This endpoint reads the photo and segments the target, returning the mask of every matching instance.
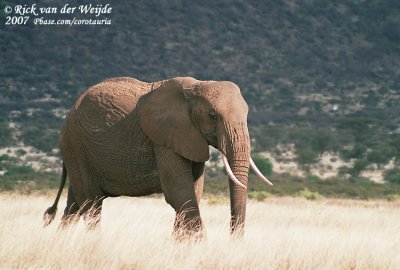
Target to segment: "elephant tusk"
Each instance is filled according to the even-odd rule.
[[[228,161],[225,155],[221,153],[225,169],[231,180],[238,185],[244,188],[248,188],[246,186],[239,181],[233,173],[230,166],[229,165]]]
[[[268,184],[272,186],[273,186],[273,183],[268,180],[260,171],[257,167],[255,163],[254,162],[250,156],[250,165],[256,174],[264,181]]]

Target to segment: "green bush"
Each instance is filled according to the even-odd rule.
[[[253,155],[252,158],[254,162],[259,169],[263,174],[267,176],[271,176],[273,168],[273,166],[271,162],[267,159],[264,158],[259,155]],[[253,170],[250,170],[251,173],[254,173]]]
[[[400,201],[400,194],[388,194],[387,196],[386,194],[386,199],[391,202],[394,201]]]
[[[27,154],[27,152],[26,151],[22,149],[18,149],[16,152],[17,156],[20,157],[21,157]]]
[[[209,160],[212,165],[212,167],[216,170],[218,167],[218,163],[220,159],[221,155],[220,156],[220,152],[216,151],[213,151],[210,156],[210,160]]]
[[[297,152],[297,161],[307,172],[309,169],[309,165],[314,164],[317,160],[318,154],[310,148],[304,148],[300,149],[297,149],[296,154]]]
[[[213,205],[228,204],[229,202],[229,198],[220,194],[218,195],[212,195],[207,198],[207,202],[209,205]]]
[[[35,171],[30,165],[26,166],[25,165],[23,166],[13,166],[9,168],[8,169],[5,175],[11,176],[14,175],[34,174],[35,172]]]
[[[8,154],[4,154],[0,156],[0,170],[3,170],[7,168],[7,163],[10,163],[8,162],[12,159],[11,158]]]
[[[350,174],[353,176],[359,176],[362,170],[366,169],[366,167],[371,163],[368,160],[364,159],[358,159],[354,164],[352,170],[351,168]]]
[[[263,201],[267,198],[271,196],[271,194],[265,191],[252,191],[248,193],[248,197],[249,199],[253,199],[259,201]]]
[[[7,154],[4,154],[0,156],[0,162],[3,161],[8,161],[12,158]]]
[[[39,190],[56,189],[59,185],[60,177],[59,173],[51,172],[35,171],[31,171],[30,166],[21,166],[25,168],[11,169],[12,174],[7,173],[4,175],[0,176],[0,191],[12,191],[20,192],[26,194]],[[12,173],[17,171],[22,172],[22,173]],[[30,171],[33,173],[26,173]],[[67,185],[69,183],[67,180]]]
[[[312,144],[311,142],[312,147],[317,153],[321,154],[327,151],[332,151],[336,150],[337,146],[336,139],[332,134],[333,133],[329,131],[319,130],[320,131],[315,131],[315,133],[313,133]]]
[[[388,171],[387,171],[384,176],[385,181],[396,184],[400,184],[400,169],[393,169]]]
[[[363,157],[367,150],[367,148],[365,145],[357,143],[351,148],[353,149],[347,150],[348,149],[343,150],[340,152],[341,156],[345,161],[349,161],[351,159],[358,159]]]
[[[311,191],[307,188],[303,189],[304,190],[299,191],[297,195],[303,197],[308,200],[317,200],[322,198],[324,197],[317,192],[313,192]]]
[[[377,164],[380,165],[388,163],[395,155],[395,152],[393,148],[386,144],[381,144],[377,146],[372,150],[372,151],[368,153],[367,158],[369,161]]]
[[[10,145],[13,143],[12,134],[12,130],[9,126],[9,124],[7,120],[1,117],[0,118],[0,147],[2,147]]]

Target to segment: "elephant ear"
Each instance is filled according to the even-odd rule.
[[[145,133],[154,143],[172,148],[175,152],[187,159],[198,162],[203,162],[209,159],[209,151],[208,144],[194,125],[190,117],[190,111],[188,99],[186,97],[191,96],[191,92],[198,81],[192,78],[186,77],[163,81],[158,88],[141,97],[138,102],[137,109],[139,119],[139,123]]]

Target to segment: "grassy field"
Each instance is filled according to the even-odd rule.
[[[222,198],[205,198],[201,205],[202,217],[206,227],[207,239],[197,243],[188,241],[178,242],[171,237],[174,213],[162,198],[122,198],[106,199],[101,229],[96,231],[87,231],[81,222],[67,230],[57,230],[58,225],[66,198],[63,198],[55,221],[47,228],[42,228],[42,213],[53,201],[53,197],[42,195],[23,195],[0,193],[0,269],[7,269],[400,269],[400,202],[335,200],[308,201],[301,198],[268,198],[263,202],[249,201],[245,236],[241,241],[229,238],[229,201]]]

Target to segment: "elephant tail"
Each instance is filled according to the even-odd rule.
[[[48,225],[52,222],[55,217],[57,210],[57,206],[62,192],[66,182],[67,175],[67,171],[64,162],[63,164],[61,180],[57,195],[55,200],[52,206],[48,208],[45,212],[43,216],[44,222],[44,227]]]

